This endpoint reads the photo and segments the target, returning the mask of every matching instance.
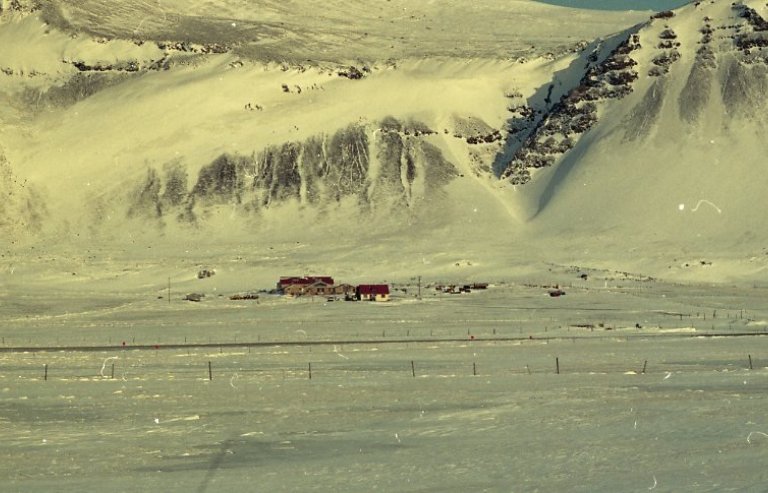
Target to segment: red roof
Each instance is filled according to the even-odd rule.
[[[334,285],[334,278],[327,276],[313,276],[297,277],[281,277],[279,281],[279,286],[298,285],[308,285],[320,281],[328,285]]]
[[[357,292],[361,295],[388,295],[390,291],[389,290],[389,286],[385,284],[381,284],[377,285],[359,285],[357,288]]]

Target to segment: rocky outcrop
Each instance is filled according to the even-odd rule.
[[[41,9],[40,0],[0,0],[0,15],[7,12],[30,13]]]
[[[465,118],[459,117],[454,117],[454,131],[453,133],[454,137],[462,139],[471,145],[492,143],[501,140],[502,136],[499,130],[492,127],[482,120],[476,117],[470,116]]]
[[[156,219],[161,224],[171,220],[200,225],[210,209],[222,206],[230,207],[246,215],[291,202],[322,209],[351,199],[363,214],[382,212],[391,213],[412,212],[419,200],[437,193],[458,174],[454,166],[445,159],[439,149],[424,139],[436,133],[420,121],[401,121],[387,116],[375,129],[354,123],[329,135],[318,135],[299,142],[289,142],[265,148],[250,155],[225,153],[201,168],[190,189],[188,168],[179,160],[164,165],[161,172],[151,167],[134,185],[128,195],[126,215],[130,218]]]
[[[598,104],[613,99],[623,98],[633,90],[633,82],[639,77],[634,67],[638,64],[631,56],[632,52],[640,48],[639,35],[631,34],[627,39],[617,46],[603,62],[589,67],[580,84],[553,106],[515,153],[502,173],[502,177],[514,184],[524,184],[531,180],[531,169],[552,166],[560,157],[571,149],[582,134],[588,131],[597,121]]]
[[[88,98],[103,90],[121,83],[133,76],[132,74],[116,73],[88,73],[78,72],[60,84],[50,86],[45,91],[33,86],[25,86],[18,99],[17,104],[23,105],[26,109],[34,111],[50,108],[66,107]]]
[[[220,54],[230,52],[231,48],[225,44],[215,43],[194,43],[187,41],[158,41],[156,44],[159,48],[167,53],[172,52],[176,52],[202,54]]]
[[[62,62],[74,66],[79,72],[139,72],[145,70],[168,70],[170,67],[170,61],[167,55],[164,57],[144,63],[134,59],[124,60],[113,63],[91,63],[81,60],[77,60],[63,59]]]
[[[698,122],[704,110],[711,102],[715,87],[720,87],[720,95],[726,115],[735,118],[761,119],[767,107],[765,95],[768,91],[768,23],[757,10],[740,2],[731,5],[731,15],[716,19],[703,15],[697,45],[683,46],[681,39],[691,39],[678,33],[690,28],[688,23],[676,23],[677,18],[674,12],[668,11],[653,15],[649,24],[631,34],[602,62],[598,62],[598,55],[594,53],[587,57],[589,64],[580,84],[558,102],[548,107],[542,115],[524,105],[516,105],[512,109],[520,115],[508,129],[507,140],[519,142],[500,170],[500,175],[514,184],[524,184],[530,180],[532,170],[557,164],[598,121],[602,108],[614,100],[623,98],[640,87],[645,91],[628,112],[622,126],[625,140],[632,141],[646,138],[659,120],[665,102],[677,87],[682,86],[676,100],[679,117],[690,125]],[[670,84],[667,80],[685,58],[694,59],[682,85]],[[640,71],[637,60],[649,60]],[[634,54],[639,50],[646,51],[640,56]],[[641,35],[646,46],[641,46]]]

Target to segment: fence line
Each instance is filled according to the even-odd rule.
[[[547,330],[527,335],[507,336],[492,334],[478,334],[467,328],[466,336],[456,337],[400,337],[327,339],[305,340],[288,339],[278,340],[253,341],[168,343],[117,345],[113,344],[97,345],[13,346],[0,346],[0,353],[81,352],[133,351],[194,349],[255,348],[289,346],[293,347],[375,345],[462,343],[494,343],[536,341],[540,342],[553,341],[616,339],[697,338],[758,337],[768,336],[768,326],[760,330],[742,331],[676,332],[646,332],[639,329],[616,330],[610,329],[602,329],[596,334],[592,331],[574,335],[569,332],[568,328],[555,328],[555,335],[548,335]],[[582,326],[571,326],[576,329]]]
[[[375,375],[386,375],[396,378],[450,377],[457,376],[494,376],[567,375],[614,374],[661,375],[702,372],[745,371],[768,369],[768,365],[760,368],[759,361],[751,354],[745,354],[742,359],[722,360],[675,361],[632,360],[596,362],[571,361],[555,356],[548,365],[539,358],[534,365],[520,358],[518,364],[513,365],[480,359],[440,361],[424,360],[392,360],[384,362],[349,361],[343,362],[314,361],[283,363],[254,362],[250,366],[229,361],[219,362],[200,360],[183,364],[162,363],[121,365],[113,363],[108,374],[93,365],[67,365],[65,361],[55,364],[46,363],[39,365],[0,365],[0,381],[12,379],[52,381],[71,380],[119,380],[123,379],[186,380],[207,380],[215,383],[221,377],[232,377],[257,379],[303,379],[316,380],[344,378],[348,379],[365,378]]]

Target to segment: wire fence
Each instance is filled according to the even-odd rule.
[[[206,380],[210,381],[253,380],[352,380],[378,378],[476,377],[489,376],[579,375],[644,374],[668,375],[673,374],[760,370],[768,369],[768,361],[761,361],[750,353],[721,359],[655,360],[628,359],[602,360],[577,357],[570,359],[557,356],[549,358],[531,358],[527,363],[522,359],[513,361],[458,358],[454,359],[391,359],[384,361],[358,359],[354,361],[313,360],[283,362],[239,361],[228,355],[226,359],[206,359],[202,354],[183,362],[163,361],[125,361],[115,357],[107,357],[101,364],[69,361],[60,355],[49,358],[40,355],[33,361],[28,359],[16,363],[0,360],[0,381],[37,381],[150,380],[163,381]]]

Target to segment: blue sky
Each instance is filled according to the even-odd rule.
[[[537,0],[545,3],[580,8],[608,10],[651,10],[656,11],[676,8],[691,2],[691,0]]]

